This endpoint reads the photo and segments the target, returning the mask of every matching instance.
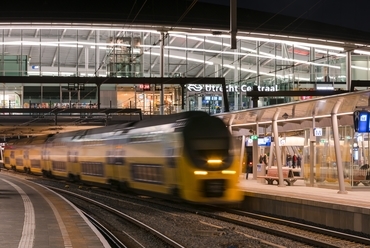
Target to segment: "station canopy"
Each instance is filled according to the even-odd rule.
[[[228,127],[230,127],[234,135],[250,135],[256,131],[257,123],[259,128],[258,133],[272,133],[272,122],[275,114],[279,111],[277,117],[278,131],[286,133],[308,129],[313,127],[313,119],[315,119],[315,127],[332,127],[331,118],[333,112],[337,107],[338,126],[353,126],[353,112],[356,110],[369,110],[370,90],[354,92],[341,94],[333,96],[320,97],[312,99],[270,106],[255,108],[227,113],[222,113],[215,115],[223,120]]]

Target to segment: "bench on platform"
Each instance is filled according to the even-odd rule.
[[[288,168],[282,168],[283,175],[283,179],[287,184],[289,186],[293,186],[293,185],[296,181],[300,179],[305,179],[302,177],[294,176],[293,170]],[[267,171],[267,172],[266,176],[257,176],[257,178],[264,178],[267,182],[268,184],[272,185],[275,180],[279,185],[279,180],[278,169],[276,168],[269,168]]]
[[[370,184],[369,171],[365,169],[359,169],[357,170],[353,170],[353,184],[354,186],[358,186],[361,183],[366,186],[370,186]]]

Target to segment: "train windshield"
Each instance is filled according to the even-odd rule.
[[[227,138],[202,138],[200,139],[195,139],[191,140],[191,148],[195,150],[225,150],[229,149],[229,139]]]
[[[185,149],[194,167],[206,170],[223,170],[229,168],[233,160],[232,143],[230,134],[227,128],[221,119],[210,116],[202,117],[194,119],[188,123],[184,128],[183,134],[184,136]]]

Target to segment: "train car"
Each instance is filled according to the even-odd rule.
[[[11,154],[22,154],[39,149],[39,154],[33,153],[32,161],[39,160],[43,174],[56,177],[93,184],[118,188],[148,195],[180,199],[190,202],[200,203],[228,204],[243,201],[243,195],[238,186],[238,181],[240,172],[237,154],[231,134],[221,119],[200,111],[191,111],[176,114],[151,118],[142,121],[109,126],[87,130],[76,131],[58,134],[43,138],[39,138],[32,141],[20,141],[5,149],[4,155],[9,161],[7,167],[11,166]],[[35,168],[29,167],[32,173]]]
[[[13,141],[8,143],[4,148],[4,167],[11,170],[23,172],[27,172],[24,166],[25,162],[23,152],[26,148],[27,149],[28,145],[27,144],[31,141],[28,139],[21,139],[13,142]]]

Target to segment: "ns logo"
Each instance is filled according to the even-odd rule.
[[[198,84],[189,84],[188,83],[187,88],[189,91],[193,91],[200,92],[203,88],[203,86]]]

